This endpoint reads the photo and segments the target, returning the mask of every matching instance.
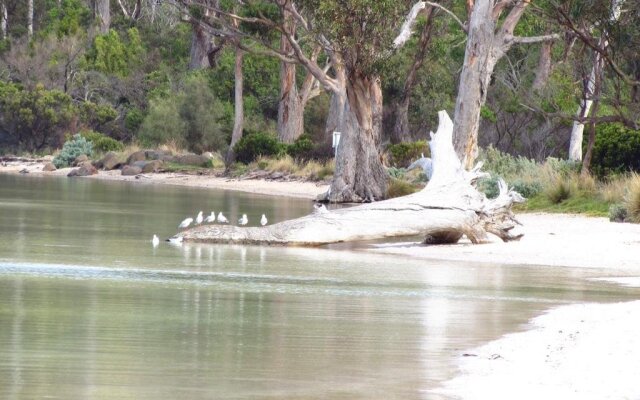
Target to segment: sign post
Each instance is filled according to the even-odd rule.
[[[333,133],[333,137],[332,146],[335,150],[334,157],[337,157],[337,150],[340,140],[341,136],[341,132],[334,131]]]

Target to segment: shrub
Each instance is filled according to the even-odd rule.
[[[602,177],[611,174],[620,173],[628,171],[640,171],[640,130],[630,130],[619,124],[602,124],[597,127],[596,141],[594,145],[591,166],[593,172],[598,176]]]
[[[498,182],[499,178],[495,175],[491,175],[491,177],[483,178],[478,181],[478,190],[484,193],[487,197],[491,199],[495,198],[499,195],[499,191]]]
[[[280,156],[284,154],[287,146],[279,142],[274,136],[261,132],[248,132],[242,137],[235,146],[234,149],[237,161],[247,164],[254,161],[260,156]]]
[[[407,142],[391,145],[387,149],[390,156],[389,160],[391,165],[397,167],[407,167],[414,161],[422,156],[422,154],[428,157],[429,155],[429,148],[426,141],[418,141],[414,142]]]
[[[511,186],[514,190],[526,198],[531,198],[542,192],[543,188],[539,182],[527,182],[519,180],[515,180]]]
[[[120,142],[110,137],[104,135],[98,132],[92,131],[80,131],[80,135],[89,141],[93,144],[93,149],[96,151],[105,153],[111,151],[118,152],[124,150],[124,145]]]
[[[416,192],[418,189],[407,182],[399,179],[391,178],[389,184],[387,188],[387,198],[391,198],[404,196]]]
[[[406,169],[402,168],[390,167],[388,169],[387,167],[387,172],[390,177],[397,179],[403,179],[406,174]]]
[[[181,119],[177,104],[174,99],[159,99],[151,102],[149,111],[140,128],[137,138],[143,146],[156,146],[170,142],[174,142],[183,147],[186,128],[185,122]]]
[[[623,222],[626,220],[627,216],[627,212],[626,207],[622,204],[617,203],[619,204],[614,204],[610,206],[609,211],[609,220],[612,222]]]
[[[570,183],[563,179],[558,179],[554,182],[553,182],[547,190],[546,195],[549,201],[553,204],[558,204],[567,199],[571,196],[572,192]]]
[[[295,159],[307,160],[312,158],[312,154],[314,147],[314,145],[311,139],[308,135],[302,135],[293,143],[287,146],[286,151],[289,155]]]
[[[91,142],[86,139],[79,134],[74,135],[72,140],[66,141],[61,151],[53,160],[53,164],[58,168],[70,166],[77,157],[84,154],[90,157],[92,153],[93,146]]]

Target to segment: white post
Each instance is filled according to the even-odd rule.
[[[337,151],[341,136],[341,132],[335,131],[333,133],[332,147],[335,149],[334,157],[337,157]]]

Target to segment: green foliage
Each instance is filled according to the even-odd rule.
[[[616,203],[617,204],[612,204],[609,208],[609,220],[612,222],[625,222],[625,221],[628,216],[626,207],[622,204]]]
[[[41,85],[37,85],[34,90],[24,90],[18,85],[0,81],[0,132],[7,132],[13,141],[27,151],[41,150],[47,147],[57,147],[62,141],[63,136],[77,111],[68,95],[58,90],[47,90]]]
[[[296,159],[307,160],[311,158],[311,155],[314,148],[314,145],[311,139],[308,135],[302,135],[293,143],[287,146],[286,149],[287,154]]]
[[[629,171],[640,171],[640,130],[631,130],[626,128],[619,124],[602,124],[597,127],[596,134],[596,139],[593,150],[593,156],[591,164],[591,168],[594,173],[600,177],[611,174],[617,174]]]
[[[110,137],[106,136],[101,133],[89,130],[80,131],[80,135],[93,144],[93,149],[99,152],[106,153],[104,152],[114,151],[116,152],[124,150],[124,145],[120,142]]]
[[[117,119],[119,113],[109,104],[98,104],[88,101],[86,101],[79,104],[79,116],[81,121],[87,126],[94,129],[98,129],[111,122]]]
[[[260,156],[282,156],[286,151],[286,145],[279,142],[275,136],[261,132],[246,132],[234,147],[237,161],[247,164],[255,160]]]
[[[390,165],[397,167],[408,167],[411,163],[419,158],[424,154],[425,157],[428,157],[430,153],[429,147],[427,142],[423,140],[419,141],[413,142],[407,142],[391,145],[387,148],[387,150],[390,156]]]
[[[402,179],[404,178],[406,174],[406,170],[403,168],[390,167],[388,168],[387,169],[387,173],[388,173],[390,177],[397,179]]]
[[[399,197],[414,193],[418,190],[418,188],[405,181],[399,179],[391,178],[387,188],[387,198],[392,198]]]
[[[75,134],[72,139],[67,141],[58,155],[53,159],[53,163],[57,168],[61,168],[70,166],[78,156],[83,155],[91,156],[93,152],[93,146],[91,142],[79,134]]]
[[[205,78],[198,74],[187,77],[183,89],[172,97],[160,98],[151,101],[148,113],[143,121],[138,134],[138,139],[143,145],[152,146],[169,143],[173,143],[195,152],[225,150],[228,130],[221,121],[224,115],[224,108],[214,95],[208,86]]]
[[[136,28],[130,28],[127,32],[126,40],[122,40],[121,35],[116,31],[112,29],[106,34],[96,36],[92,48],[88,51],[86,56],[88,67],[106,74],[111,74],[121,76],[127,76],[132,68],[136,66],[144,57],[144,49],[139,32]]]
[[[156,100],[151,101],[148,113],[141,126],[137,136],[138,141],[144,146],[157,146],[168,143],[175,143],[182,147],[184,143],[187,127],[186,123],[182,119],[179,112],[179,104],[173,99],[167,99],[161,98]]]
[[[81,0],[61,0],[60,5],[50,6],[47,16],[47,24],[44,29],[45,33],[53,32],[59,38],[66,35],[72,35],[87,29],[91,21],[91,10]]]
[[[144,120],[144,114],[140,109],[136,108],[132,108],[127,111],[125,118],[125,127],[128,131],[133,132],[137,132]]]
[[[495,113],[491,110],[491,108],[485,105],[481,107],[480,114],[481,118],[494,123],[497,121],[497,117]]]
[[[520,194],[524,197],[528,199],[534,197],[543,191],[543,187],[542,183],[535,181],[530,181],[516,180],[509,186],[514,190]]]

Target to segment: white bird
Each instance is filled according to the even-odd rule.
[[[181,222],[179,226],[179,228],[186,228],[193,222],[193,218],[187,218]]]
[[[262,214],[262,216],[260,222],[262,226],[265,226],[268,222],[267,218],[266,218],[265,214]]]
[[[205,222],[206,223],[214,223],[216,219],[216,216],[214,211],[212,211],[210,215],[206,217]]]
[[[223,212],[219,212],[218,216],[217,217],[217,221],[220,223],[225,224],[223,223],[228,223],[228,219],[221,213]]]
[[[241,218],[238,220],[238,224],[241,225],[247,225],[248,221],[247,215],[245,214],[243,214]]]
[[[198,225],[202,223],[203,221],[203,213],[204,212],[200,211],[197,216],[196,219],[196,225]]]
[[[168,242],[171,244],[175,245],[179,245],[181,246],[183,241],[183,237],[181,236],[177,236],[177,235],[168,239]]]
[[[159,240],[158,236],[154,234],[152,239],[152,243],[153,247],[157,247],[158,246],[160,241]]]

